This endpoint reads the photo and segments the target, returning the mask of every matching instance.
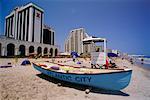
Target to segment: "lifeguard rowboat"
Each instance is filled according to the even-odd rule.
[[[33,63],[33,67],[37,70],[44,74],[57,79],[69,82],[85,85],[92,87],[94,87],[109,90],[119,90],[123,89],[128,86],[129,83],[131,78],[132,70],[128,69],[98,69],[80,68],[76,68],[68,66],[56,64],[45,62],[41,62],[37,63]]]
[[[62,63],[66,65],[50,63],[46,62],[33,63],[34,68],[41,72],[42,73],[55,78],[61,80],[74,83],[85,85],[92,87],[93,87],[110,90],[119,90],[123,89],[128,86],[129,83],[131,78],[132,70],[130,69],[107,69],[109,68],[103,69],[95,69],[83,68],[83,66],[77,67],[78,66],[70,67],[73,66],[75,64],[75,60],[74,58],[74,63],[71,63],[67,65],[66,63]],[[91,67],[95,66],[96,67],[98,65],[100,67],[104,65],[106,65],[107,48],[106,47],[106,39],[104,38],[99,38],[87,37],[89,38],[85,38],[82,42],[86,45],[87,44],[91,44]],[[98,42],[103,42],[104,44],[103,46],[104,50],[100,51],[99,50],[95,51],[95,43],[97,43]],[[83,65],[87,67],[90,65]],[[74,54],[73,57],[75,56]],[[77,63],[80,64],[82,63]]]

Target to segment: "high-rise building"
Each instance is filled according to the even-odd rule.
[[[6,37],[13,38],[18,40],[22,40],[26,41],[42,43],[42,37],[43,25],[42,27],[43,23],[43,14],[44,10],[37,6],[32,3],[30,3],[26,5],[21,7],[16,7],[7,17],[6,15],[5,22],[5,33]]]
[[[65,41],[65,45],[64,49],[65,47],[65,52],[72,53],[70,52],[75,51],[79,54],[83,53],[87,53],[90,52],[90,46],[88,45],[84,45],[82,44],[82,40],[87,37],[88,37],[88,35],[85,31],[84,28],[77,28],[79,29],[75,29],[71,30],[68,37]]]
[[[47,56],[52,57],[57,56],[58,52],[58,48],[55,44],[54,46],[54,35],[55,31],[47,26],[44,26],[43,23],[44,10],[32,3],[30,3],[21,7],[16,7],[9,15],[5,17],[5,36],[3,37],[0,36],[0,56],[14,57],[15,55],[28,56],[34,55],[43,56]]]
[[[54,38],[55,32],[51,27],[44,25],[43,30],[43,43],[46,44],[54,45]]]

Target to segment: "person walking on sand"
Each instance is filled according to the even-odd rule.
[[[142,57],[141,62],[142,65],[144,61],[144,60]]]
[[[131,57],[130,60],[131,64],[133,64],[133,59]]]

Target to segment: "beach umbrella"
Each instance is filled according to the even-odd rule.
[[[71,52],[72,57],[76,57],[74,58],[79,57],[78,53],[74,51]]]
[[[30,65],[31,64],[29,60],[26,60],[22,61],[21,65]]]
[[[114,53],[108,53],[108,55],[107,53],[108,57],[118,57],[118,55]]]

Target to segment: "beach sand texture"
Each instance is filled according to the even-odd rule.
[[[7,58],[8,59],[1,58],[0,61],[0,65],[5,65],[9,62],[13,63],[13,67],[7,68],[0,68],[0,100],[150,100],[150,72],[143,69],[134,65],[132,65],[126,60],[116,59],[116,61],[117,65],[122,66],[126,66],[132,68],[133,70],[132,78],[130,83],[128,87],[119,92],[109,91],[97,89],[93,89],[89,94],[85,94],[85,89],[87,88],[79,85],[73,84],[71,84],[66,82],[62,82],[62,86],[58,86],[57,83],[61,81],[48,77],[35,70],[32,66],[21,66],[20,64],[23,59],[18,59],[18,60],[17,64],[15,59]],[[46,60],[47,61],[51,61],[51,59],[28,59],[32,62],[39,60],[38,61]],[[56,62],[59,61],[65,61],[70,59],[57,59]]]

